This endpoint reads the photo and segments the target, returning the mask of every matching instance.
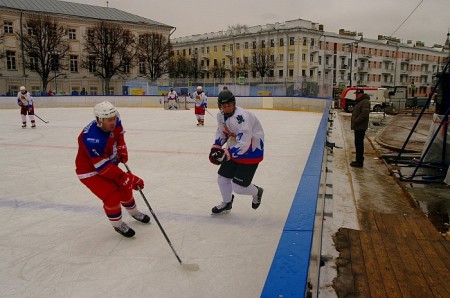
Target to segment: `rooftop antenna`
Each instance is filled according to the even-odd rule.
[[[109,5],[109,1],[106,1],[107,7],[108,9]]]

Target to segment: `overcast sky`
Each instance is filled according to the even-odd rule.
[[[73,2],[102,6],[112,7],[172,26],[177,28],[172,37],[177,37],[225,30],[231,25],[239,24],[252,26],[298,19],[303,19],[324,25],[325,31],[338,33],[338,29],[361,32],[368,38],[376,39],[379,34],[398,38],[405,42],[410,39],[414,41],[423,41],[428,47],[437,44],[444,44],[450,28],[450,0],[314,0],[271,0],[154,0],[73,0]]]

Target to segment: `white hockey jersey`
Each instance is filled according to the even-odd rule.
[[[30,93],[28,92],[24,94],[21,94],[23,93],[19,91],[17,95],[17,101],[19,105],[27,107],[32,107],[33,105],[33,99]]]
[[[230,153],[231,159],[238,163],[251,164],[255,164],[260,162],[263,160],[264,150],[264,131],[259,121],[255,115],[244,109],[237,106],[234,113],[231,117],[225,117],[220,111],[217,115],[218,126],[216,134],[215,144],[221,146],[228,142],[228,149]]]

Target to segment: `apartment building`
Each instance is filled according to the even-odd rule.
[[[37,73],[24,68],[22,59],[28,59],[21,49],[20,35],[22,26],[31,15],[49,15],[68,28],[67,38],[70,44],[69,63],[69,68],[65,70],[55,69],[54,77],[47,87],[58,94],[70,94],[74,91],[79,92],[84,88],[88,93],[93,95],[102,93],[102,80],[94,75],[89,69],[84,69],[80,67],[83,54],[83,42],[89,27],[93,27],[98,21],[105,21],[118,24],[131,31],[137,38],[141,35],[147,33],[154,33],[161,34],[168,39],[174,27],[109,7],[104,7],[53,0],[18,0],[10,1],[0,0],[0,21],[3,26],[0,42],[0,52],[4,53],[4,57],[0,61],[0,94],[15,94],[21,85],[27,86],[28,90],[35,94],[43,92],[40,78]],[[122,88],[127,80],[140,79],[139,67],[135,67],[123,78],[113,77],[110,84],[109,94],[122,94]]]
[[[231,27],[226,31],[214,32],[172,39],[172,43],[175,55],[185,56],[199,62],[201,71],[200,78],[206,83],[243,84],[301,84],[305,82],[315,82],[320,87],[319,95],[330,96],[331,86],[371,86],[375,87],[404,85],[414,90],[417,96],[426,96],[432,85],[434,74],[442,69],[450,52],[439,44],[429,48],[419,41],[413,42],[409,40],[405,43],[395,38],[380,35],[375,39],[365,38],[361,32],[351,32],[341,29],[338,33],[326,32],[322,25],[306,20],[298,19],[279,23],[248,27],[244,26]],[[272,67],[263,77],[249,67],[243,69],[241,64],[251,65],[253,57],[262,50],[266,52],[266,59],[272,62]],[[218,77],[215,71],[218,67],[225,70],[224,75]]]

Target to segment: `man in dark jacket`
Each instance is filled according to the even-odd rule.
[[[362,168],[364,161],[364,143],[365,133],[368,127],[369,120],[370,106],[370,97],[366,94],[365,94],[363,89],[357,89],[355,93],[356,99],[356,103],[353,110],[351,120],[351,129],[354,130],[354,141],[356,152],[356,161],[352,161],[349,166],[355,167]]]

